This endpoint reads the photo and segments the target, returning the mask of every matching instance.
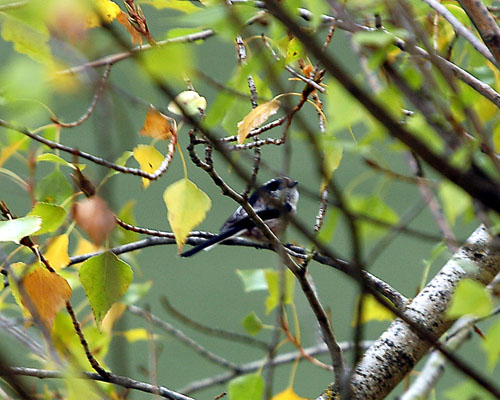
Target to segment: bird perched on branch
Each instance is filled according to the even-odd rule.
[[[297,182],[287,177],[278,177],[270,180],[253,192],[248,201],[257,214],[276,235],[283,233],[288,224],[290,215],[295,214],[299,195],[297,188]],[[268,240],[248,215],[242,206],[239,206],[230,218],[224,223],[218,235],[211,238],[187,251],[181,253],[181,257],[189,257],[197,253],[202,250],[207,250],[219,243],[230,238],[241,236],[260,242]]]

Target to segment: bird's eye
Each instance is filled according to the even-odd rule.
[[[267,189],[270,191],[275,191],[279,189],[280,185],[280,184],[279,180],[273,180],[267,184]]]

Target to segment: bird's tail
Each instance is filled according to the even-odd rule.
[[[241,227],[236,226],[223,232],[218,235],[211,238],[203,242],[189,250],[184,252],[179,255],[182,257],[189,257],[197,253],[202,250],[209,250],[209,248],[214,246],[219,243],[227,239],[237,235],[242,231]]]

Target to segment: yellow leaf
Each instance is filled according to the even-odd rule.
[[[77,241],[77,246],[74,253],[75,256],[80,255],[97,252],[100,248],[100,247],[94,244],[88,240],[82,237]]]
[[[50,266],[56,270],[63,268],[69,264],[70,260],[68,253],[69,236],[67,234],[63,234],[56,237],[51,240],[49,245],[47,249],[44,254],[45,258],[49,261]]]
[[[158,339],[162,336],[149,333],[146,329],[142,328],[134,328],[136,329],[131,329],[121,333],[127,340],[127,341],[132,343],[138,341],[144,341],[152,339]]]
[[[273,396],[271,400],[308,400],[305,398],[303,398],[297,395],[291,386],[283,391]]]
[[[141,169],[146,172],[151,173],[155,172],[160,166],[164,159],[164,157],[154,146],[150,145],[139,145],[134,148],[133,153],[134,157],[139,164]],[[150,183],[150,179],[142,178],[142,184],[144,188],[148,187]]]
[[[238,143],[242,144],[252,129],[256,128],[265,122],[269,117],[273,115],[279,110],[280,104],[278,100],[272,100],[262,104],[257,107],[244,117],[244,119],[238,123]]]
[[[101,21],[106,23],[110,23],[119,16],[122,11],[117,4],[110,0],[94,0],[94,9],[98,12],[89,16],[86,24],[88,28],[96,27],[101,25]]]
[[[370,321],[375,320],[383,321],[384,320],[392,321],[394,318],[394,314],[385,307],[380,304],[374,297],[370,295],[364,296],[363,313],[360,323],[363,324]],[[355,314],[351,325],[355,326],[357,320],[357,316]]]
[[[163,196],[168,212],[168,219],[175,236],[179,252],[184,244],[189,233],[192,229],[202,222],[211,206],[211,199],[193,183],[186,178],[178,181],[170,185],[164,192]]]
[[[116,302],[111,307],[102,321],[101,328],[102,332],[106,333],[111,334],[113,325],[120,319],[126,308],[126,305],[122,303]]]
[[[50,272],[42,266],[38,266],[35,270],[27,274],[22,280],[25,293],[21,296],[24,304],[27,305],[28,298],[30,303],[35,309],[42,323],[50,330],[57,313],[65,304],[70,298],[72,290],[67,281],[55,272]]]
[[[2,167],[5,162],[26,142],[27,137],[2,148],[0,152],[0,167]]]
[[[169,139],[172,135],[176,135],[177,131],[176,121],[172,119],[161,113],[157,110],[153,108],[150,108],[147,113],[145,121],[143,126],[140,132],[141,135],[151,137],[155,139]]]

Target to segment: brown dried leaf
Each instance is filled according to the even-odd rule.
[[[256,128],[266,121],[269,117],[273,115],[279,110],[280,104],[278,100],[272,100],[258,106],[245,116],[243,120],[238,123],[238,143],[242,144],[252,129]]]
[[[148,112],[143,126],[140,132],[141,135],[148,136],[153,138],[164,139],[169,139],[173,135],[175,136],[177,133],[177,128],[175,120],[164,115],[154,108],[150,108]]]
[[[95,244],[99,246],[113,229],[115,225],[115,217],[113,213],[109,208],[105,200],[98,196],[94,195],[86,199],[75,204],[73,208],[73,217],[80,228],[85,231]]]

